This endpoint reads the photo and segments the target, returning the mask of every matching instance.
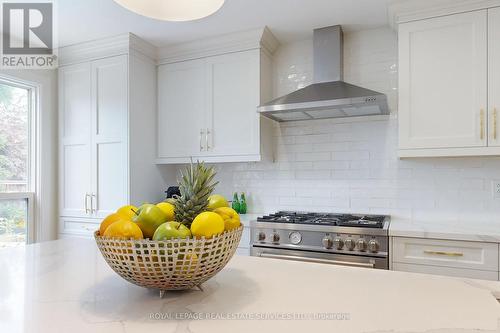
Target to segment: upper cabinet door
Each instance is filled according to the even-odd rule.
[[[252,50],[207,58],[210,81],[209,85],[208,120],[207,124],[208,138],[207,144],[208,150],[208,155],[224,156],[245,155],[259,155],[260,151],[259,115],[255,109],[259,104],[260,79],[259,70],[260,50]]]
[[[206,151],[206,124],[207,82],[207,75],[206,62],[202,59],[163,65],[158,66],[158,154],[159,158],[179,158],[183,159],[203,155]]]
[[[103,217],[115,211],[119,207],[128,203],[128,146],[127,142],[128,128],[128,56],[118,56],[92,62],[92,93],[93,97],[92,114],[92,181],[93,195],[92,200],[94,216]]]
[[[487,10],[478,11],[446,16],[400,24],[399,29],[399,115],[400,149],[425,148],[444,148],[483,147],[487,145]]]
[[[500,146],[500,128],[499,124],[500,120],[500,7],[488,9],[488,82],[488,100],[489,110],[488,114],[489,132],[489,146]]]
[[[91,68],[89,63],[62,67],[59,70],[59,156],[60,178],[59,184],[60,192],[60,216],[87,216],[90,212],[90,199],[88,195],[91,191],[90,181],[91,175],[90,161],[91,157],[91,145],[90,141],[91,125]]]

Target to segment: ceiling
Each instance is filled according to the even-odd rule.
[[[59,46],[64,46],[105,37],[131,32],[149,41],[157,46],[161,46],[200,39],[223,34],[253,29],[267,25],[279,40],[283,43],[310,37],[314,28],[338,24],[342,24],[345,31],[362,30],[387,25],[387,8],[389,0],[226,0],[221,10],[210,16],[196,21],[182,22],[166,22],[144,17],[128,11],[111,0],[57,0]]]

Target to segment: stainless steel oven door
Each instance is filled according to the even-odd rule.
[[[269,258],[298,261],[328,264],[358,267],[381,269],[388,269],[388,258],[379,258],[350,255],[326,253],[321,252],[301,251],[285,249],[253,246],[251,249],[251,255],[265,258]]]

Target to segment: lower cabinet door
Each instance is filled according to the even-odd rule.
[[[101,220],[99,219],[89,219],[73,217],[60,217],[59,222],[59,238],[74,237],[92,238],[94,233],[99,227]]]
[[[419,273],[457,277],[471,278],[476,279],[491,280],[495,281],[498,280],[499,276],[498,272],[492,271],[484,271],[471,269],[467,269],[426,265],[407,264],[401,263],[393,263],[392,268],[394,271],[398,271]]]

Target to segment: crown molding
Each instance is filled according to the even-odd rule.
[[[157,58],[157,47],[148,42],[143,39],[132,33],[129,33],[129,44],[130,50],[132,50],[152,60],[156,60]]]
[[[156,48],[152,45],[139,37],[131,33],[128,33],[115,36],[81,43],[59,48],[58,52],[59,60],[59,65],[63,66],[87,61],[131,53],[140,55],[152,60],[156,60]]]
[[[266,52],[272,55],[278,47],[279,43],[277,39],[267,27],[235,33],[179,44],[163,47],[158,49],[158,64],[163,64],[195,59],[218,55],[228,53],[254,49],[262,49]]]
[[[424,19],[441,16],[448,15],[500,6],[500,0],[421,0],[417,1],[413,0],[393,0],[388,7],[388,13],[389,23],[392,28],[397,30],[397,25],[401,23]]]
[[[76,44],[59,48],[59,65],[66,65],[73,64],[96,59],[119,55],[128,54],[129,46],[129,34],[123,34],[121,35],[95,40]]]
[[[115,36],[62,47],[58,49],[59,65],[63,66],[103,58],[126,54],[133,54],[154,62],[158,64],[162,64],[207,57],[221,54],[241,51],[253,49],[261,49],[270,55],[274,53],[280,44],[277,39],[267,27],[219,36],[196,41],[158,48],[134,34],[128,33]]]

